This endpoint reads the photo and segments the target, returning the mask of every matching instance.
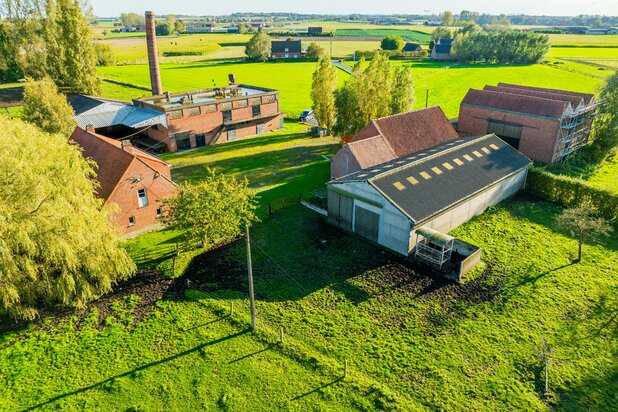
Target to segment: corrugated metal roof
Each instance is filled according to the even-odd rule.
[[[530,160],[496,136],[492,134],[484,136],[460,139],[433,147],[420,153],[372,167],[332,181],[328,184],[345,183],[355,181],[366,181],[380,192],[414,222],[423,222],[475,194],[530,165]]]
[[[117,125],[123,125],[133,128],[140,128],[154,125],[161,124],[167,127],[167,119],[165,114],[163,113],[137,106],[125,104],[108,102],[104,102],[78,115],[73,118],[82,129],[89,125],[93,125],[96,128],[107,127]]]

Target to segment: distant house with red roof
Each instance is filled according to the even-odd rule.
[[[134,147],[129,143],[112,139],[98,134],[91,127],[84,130],[78,126],[71,136],[71,140],[81,147],[85,158],[91,159],[96,163],[95,167],[96,177],[98,183],[97,196],[104,200],[104,205],[116,205],[117,209],[113,213],[111,218],[114,224],[118,226],[122,234],[126,236],[135,236],[139,234],[158,227],[157,219],[164,213],[162,201],[176,193],[176,185],[172,182],[169,164],[145,152]]]
[[[457,139],[459,135],[445,115],[441,108],[437,106],[419,110],[395,115],[373,120],[368,124],[341,149],[333,156],[331,164],[331,177],[335,179],[373,166],[429,148],[446,141]]]

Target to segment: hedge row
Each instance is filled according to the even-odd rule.
[[[567,207],[581,205],[588,201],[592,203],[601,215],[606,218],[612,220],[618,220],[618,194],[610,191],[594,187],[581,180],[563,176],[555,175],[533,167],[529,171],[526,188],[527,191],[547,200]]]
[[[409,58],[427,57],[428,52],[425,50],[418,52],[404,52],[397,50],[376,50],[372,51],[355,51],[356,58],[360,58],[362,57],[366,60],[370,60],[374,57],[376,53],[380,53],[386,55],[389,59],[394,60]]]

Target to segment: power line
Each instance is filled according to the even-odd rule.
[[[262,249],[259,245],[255,240],[252,241],[253,245],[269,260],[284,274],[294,283],[300,288],[303,293],[307,294],[310,292],[304,288],[293,276],[278,263]]]

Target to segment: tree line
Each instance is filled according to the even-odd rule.
[[[7,81],[28,77],[37,80],[47,77],[51,78],[62,90],[87,94],[95,94],[100,87],[96,69],[98,59],[90,28],[88,24],[91,15],[89,7],[82,7],[80,0],[1,0],[0,5],[4,18],[0,22],[0,80]]]
[[[313,76],[311,95],[313,105],[314,115],[320,126],[332,131],[338,135],[352,135],[359,132],[370,120],[411,110],[414,102],[414,95],[413,84],[410,69],[404,66],[394,67],[386,55],[378,52],[368,64],[362,58],[354,67],[350,76],[343,86],[338,88],[337,70],[332,63],[329,56],[321,57]]]
[[[530,64],[537,63],[543,60],[549,51],[550,47],[549,36],[542,34],[511,30],[501,32],[495,31],[471,30],[464,32],[458,32],[452,44],[452,56],[462,62],[474,63],[480,61],[488,63],[513,64]]]

